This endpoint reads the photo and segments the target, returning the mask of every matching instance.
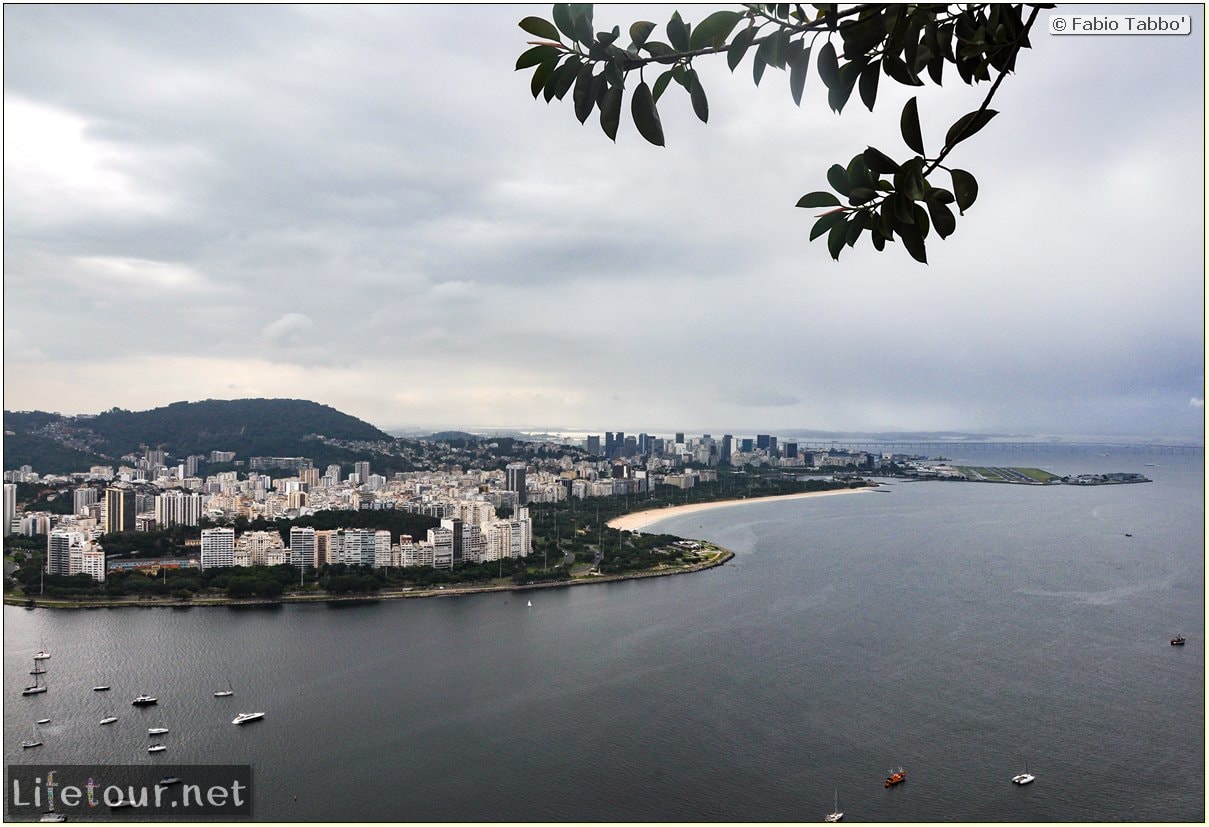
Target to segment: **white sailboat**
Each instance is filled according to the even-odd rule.
[[[47,687],[42,681],[41,675],[44,674],[40,671],[33,672],[35,679],[34,685],[25,687],[22,692],[22,695],[32,695],[47,692]],[[35,667],[37,665],[35,661]]]
[[[43,745],[43,741],[38,733],[36,725],[33,728],[33,735],[31,739],[23,740],[21,744],[22,749],[26,749],[41,746]]]
[[[100,720],[99,725],[105,725],[112,724],[118,720],[117,716],[110,715]]]
[[[527,607],[532,607],[532,603],[530,599],[527,603]]]
[[[230,680],[228,680],[228,688],[225,690],[214,691],[213,696],[215,697],[228,697],[233,695],[233,689]]]
[[[168,733],[169,729],[165,727],[154,727],[148,729],[148,735],[159,735]]]
[[[1031,783],[1035,780],[1035,776],[1029,773],[1027,769],[1027,761],[1024,761],[1024,772],[1013,777],[1012,782],[1018,785],[1023,785]]]
[[[837,823],[843,819],[844,813],[838,810],[838,789],[832,791],[834,795],[833,811],[825,816],[825,822],[830,823]]]

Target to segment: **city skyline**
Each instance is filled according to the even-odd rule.
[[[834,117],[812,72],[800,110],[792,104],[786,74],[771,70],[757,89],[746,69],[698,61],[712,110],[709,126],[696,123],[685,96],[670,91],[660,107],[668,148],[651,148],[625,123],[614,146],[592,122],[580,128],[566,104],[535,102],[515,61],[530,37],[515,25],[525,15],[549,16],[548,4],[481,7],[10,6],[6,8],[5,407],[79,414],[214,398],[312,398],[389,431],[522,429],[603,434],[600,423],[628,432],[945,432],[1202,441],[1204,418],[1204,170],[1203,7],[1146,7],[1193,15],[1192,36],[1052,37],[1041,24],[994,101],[1001,115],[953,156],[979,178],[980,198],[947,241],[931,243],[926,268],[892,245],[880,255],[860,244],[837,264],[808,236],[811,212],[792,208],[800,194],[824,187],[825,168],[870,144],[899,153],[898,110],[917,93],[926,141],[981,102],[986,87],[884,89],[875,115],[854,102]],[[668,18],[671,7],[599,7],[597,28]]]

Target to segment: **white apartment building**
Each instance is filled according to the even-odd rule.
[[[176,489],[167,491],[155,497],[154,513],[157,526],[162,527],[177,525],[196,526],[203,512],[203,499],[201,495],[195,492],[189,493]]]
[[[318,566],[318,540],[316,530],[312,527],[296,527],[291,527],[289,540],[290,562],[297,568],[312,568]]]
[[[201,533],[201,544],[200,565],[202,569],[233,566],[235,562],[235,532],[233,528],[225,527],[203,529]]]

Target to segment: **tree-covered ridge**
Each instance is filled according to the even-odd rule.
[[[132,412],[115,409],[97,416],[91,422],[92,429],[101,435],[106,453],[128,452],[143,444],[162,448],[178,456],[212,450],[233,450],[240,454],[285,455],[307,437],[318,435],[333,439],[363,441],[391,441],[392,437],[371,425],[328,406],[302,399],[242,399],[238,400],[206,400],[199,402],[180,402],[143,412]]]
[[[4,437],[4,470],[16,470],[25,464],[43,473],[49,473],[71,470],[86,470],[94,465],[108,464],[110,461],[92,452],[79,450],[65,445],[49,437],[26,433],[6,433]]]
[[[323,404],[297,399],[246,399],[180,402],[147,411],[135,412],[115,408],[95,416],[63,417],[42,412],[5,412],[5,440],[4,467],[7,471],[28,464],[43,474],[83,470],[94,464],[111,464],[123,455],[138,451],[142,445],[161,450],[176,458],[218,450],[235,452],[241,458],[252,456],[310,456],[318,461],[347,462],[369,458],[369,453],[351,448],[350,443],[394,443],[394,439],[374,426]],[[344,443],[340,449],[333,449],[322,440],[334,440]]]

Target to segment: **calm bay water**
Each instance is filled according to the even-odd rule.
[[[877,493],[745,505],[668,519],[657,529],[710,539],[737,552],[735,561],[707,573],[625,583],[455,598],[329,606],[62,611],[4,608],[5,758],[8,763],[251,763],[257,820],[547,821],[554,820],[817,821],[830,810],[834,788],[849,821],[1205,821],[1204,458],[1096,449],[996,456],[980,451],[951,457],[972,464],[1037,465],[1056,472],[1139,471],[1156,480],[1151,484],[1089,488],[898,482]],[[47,694],[22,698],[33,651],[50,650]],[[147,755],[147,726],[169,726],[165,754]],[[45,747],[23,753],[18,743],[43,716]],[[887,769],[901,764],[911,773],[906,785],[883,789]],[[229,724],[236,711],[266,711],[266,720],[243,728]],[[144,690],[161,698],[158,707],[134,709],[129,700]],[[1025,762],[1039,780],[1026,788],[1009,783]],[[235,697],[212,698],[230,679]],[[1189,639],[1182,649],[1167,643],[1179,631]],[[112,727],[96,723],[108,713],[121,716]]]

